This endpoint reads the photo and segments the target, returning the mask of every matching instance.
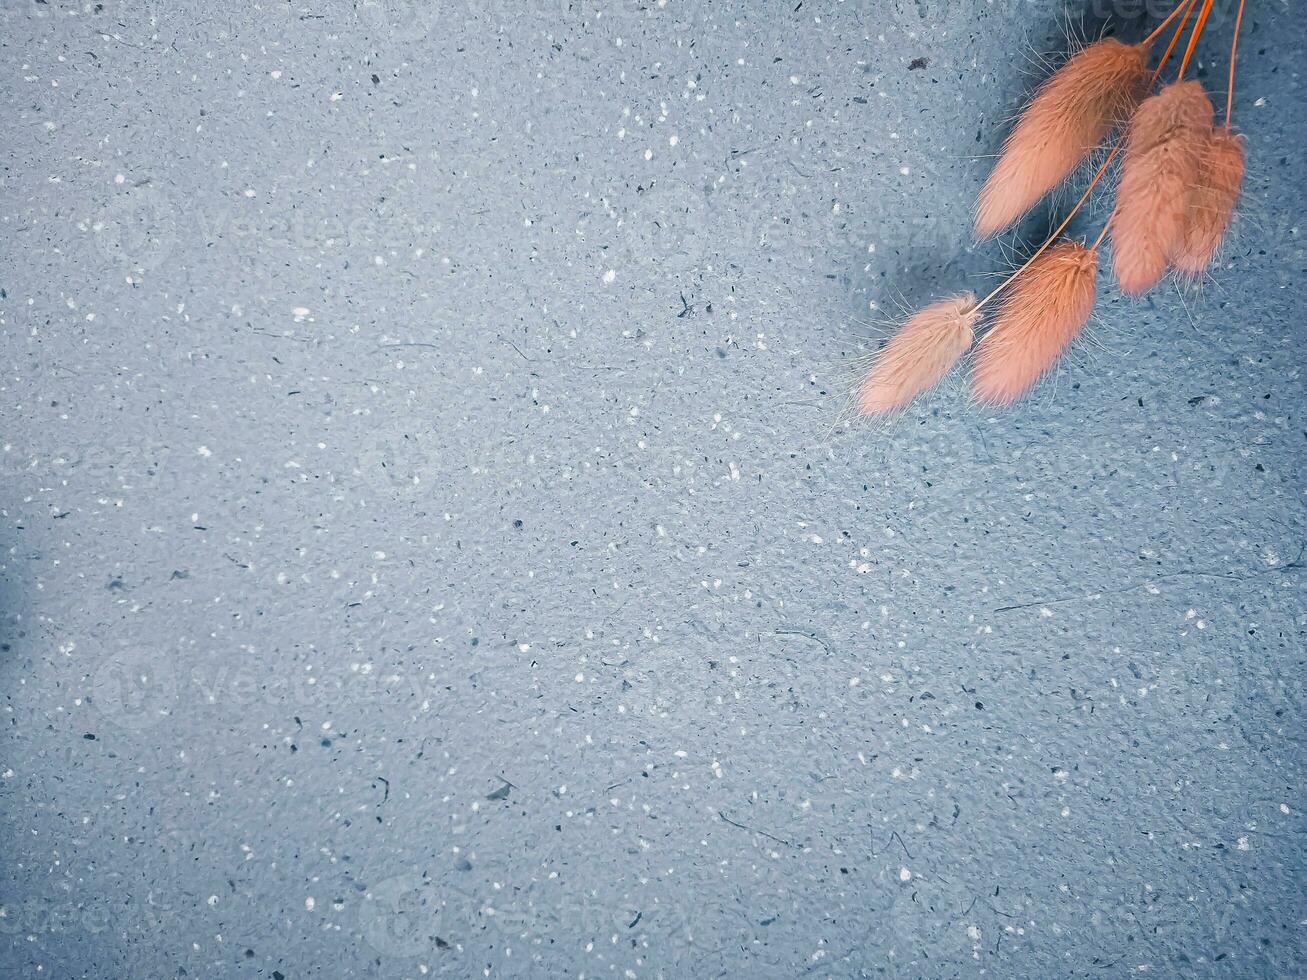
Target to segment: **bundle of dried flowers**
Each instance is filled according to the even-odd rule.
[[[972,372],[973,398],[984,403],[1006,406],[1021,396],[1055,363],[1088,321],[1095,299],[1099,249],[1110,228],[1113,238],[1113,270],[1123,292],[1137,295],[1153,287],[1171,269],[1184,276],[1199,276],[1213,260],[1228,229],[1244,174],[1243,140],[1229,126],[1238,38],[1244,3],[1240,0],[1231,48],[1225,122],[1214,127],[1212,103],[1200,83],[1183,78],[1214,1],[1181,0],[1168,17],[1139,45],[1127,45],[1108,37],[1082,49],[1044,83],[1020,117],[979,197],[975,231],[980,238],[1003,230],[1069,177],[1075,168],[1119,126],[1126,126],[1074,206],[1033,256],[980,301],[970,292],[934,303],[911,316],[879,352],[859,391],[858,406],[862,414],[879,415],[899,409],[939,382],[971,347],[985,307],[1003,295],[994,323],[977,345]],[[1111,217],[1093,245],[1058,239],[1120,153],[1120,180]],[[1175,81],[1153,91],[1196,6],[1198,11]],[[1151,45],[1179,17],[1168,45],[1151,74],[1148,70]]]

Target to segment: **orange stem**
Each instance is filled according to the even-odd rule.
[[[1111,219],[1109,216],[1109,220],[1105,224],[1090,250],[1091,251],[1097,251],[1097,250],[1106,236],[1111,226]]]
[[[1244,11],[1244,0],[1240,0],[1233,31],[1233,35],[1230,59],[1226,114],[1225,119],[1226,128],[1230,127],[1233,98],[1236,60],[1239,34],[1242,16]]]
[[[1194,8],[1197,0],[1188,0],[1184,15],[1172,36],[1171,40],[1162,57],[1152,77],[1150,85],[1155,83],[1160,76],[1163,67],[1169,59],[1170,56],[1183,32],[1188,19]]]
[[[1164,30],[1171,21],[1179,14],[1189,6],[1192,6],[1185,0],[1181,0],[1172,11],[1141,43],[1144,47],[1150,45]]]
[[[1204,0],[1203,6],[1196,21],[1177,76],[1177,81],[1181,80],[1196,46],[1198,40],[1203,30],[1214,0]]]
[[[1067,226],[1093,190],[1122,146],[1122,141],[1118,140],[1077,202],[1063,220],[1045,241],[1026,262],[974,306],[973,311],[978,311],[1005,289],[1048,249]]]

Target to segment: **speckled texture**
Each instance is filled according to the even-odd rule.
[[[428,7],[376,3],[8,0],[0,6],[0,335],[3,738],[0,742],[0,975],[7,977],[1050,977],[1290,977],[1304,975],[1304,339],[1302,16],[1276,1],[1251,7],[1235,122],[1247,132],[1251,176],[1233,247],[1202,295],[1166,288],[1136,304],[1105,288],[1095,324],[1054,381],[1009,413],[970,411],[956,382],[887,427],[837,425],[860,356],[874,347],[882,311],[983,282],[1002,250],[968,244],[969,210],[1008,116],[1038,72],[1024,51],[1058,49],[1066,12],[1058,4],[553,2]],[[1230,8],[1220,4],[1198,74],[1221,85]]]

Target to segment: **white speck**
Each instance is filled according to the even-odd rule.
[[[678,145],[679,141],[679,136],[675,135],[669,136],[669,145],[674,147]]]
[[[212,456],[212,452],[207,446],[203,446],[198,447],[197,452],[200,456],[207,458]]]
[[[248,188],[243,191],[244,196],[248,198],[252,198],[256,196],[256,192],[253,188]]]
[[[791,75],[790,80],[791,84],[798,85],[801,81],[800,76],[796,75]]]
[[[645,150],[644,155],[644,159],[647,161],[652,159],[653,154],[653,150],[650,148]]]
[[[334,103],[343,100],[343,94],[339,92],[334,92],[330,97],[330,101]]]
[[[311,311],[307,308],[302,306],[297,306],[291,311],[294,316],[299,317],[305,317],[309,316]]]
[[[207,900],[207,904],[211,907],[215,907],[218,903],[219,900],[217,895],[210,895]]]
[[[282,70],[274,70],[270,73],[270,77],[275,80],[279,80],[282,76]]]
[[[603,282],[606,284],[610,284],[614,282],[616,278],[616,271],[613,269],[608,269],[603,275]]]
[[[967,937],[973,941],[979,941],[981,938],[981,931],[976,925],[971,925],[967,927]]]
[[[1248,837],[1239,837],[1237,843],[1238,850],[1242,851],[1246,851],[1250,850],[1250,842]]]
[[[904,176],[910,175],[911,171],[909,167],[905,166],[900,168],[900,174]]]
[[[905,867],[902,867],[899,872],[899,881],[906,882],[911,879],[912,875],[911,871]]]
[[[574,678],[577,683],[584,683],[585,679],[584,673],[578,672]]]
[[[314,897],[310,896],[305,899],[305,907],[307,911],[314,911],[316,903]]]
[[[1266,105],[1266,101],[1264,97],[1258,99],[1254,102],[1254,106],[1259,107],[1263,107]]]
[[[121,185],[125,183],[125,177],[122,173],[115,175],[114,182],[117,185]]]

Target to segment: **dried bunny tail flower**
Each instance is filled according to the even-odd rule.
[[[998,232],[1022,215],[1072,172],[1117,124],[1124,121],[1147,92],[1147,45],[1127,45],[1108,37],[1081,50],[1043,84],[1004,143],[1001,155],[979,195],[976,219],[976,235],[982,238]]]
[[[1245,167],[1243,137],[1232,132],[1226,125],[1213,132],[1205,145],[1201,160],[1199,181],[1190,199],[1186,226],[1182,242],[1170,258],[1176,269],[1183,273],[1194,276],[1201,274],[1212,262],[1228,229],[1240,191]]]
[[[863,382],[858,397],[858,411],[865,415],[883,414],[905,406],[921,393],[937,384],[971,346],[975,325],[979,318],[975,294],[968,292],[929,305],[911,316],[879,352],[872,368]]]
[[[997,405],[1008,405],[1024,394],[1066,349],[1085,324],[1094,306],[1098,253],[1077,242],[1062,241],[1049,248],[1016,278],[1002,303],[994,325],[978,345],[973,364],[972,384],[974,400]]]
[[[1212,107],[1209,99],[1197,81],[1171,84],[1142,103],[1130,125],[1112,224],[1114,271],[1123,291],[1137,295],[1152,287],[1164,275],[1170,258],[1183,243],[1192,191],[1198,182],[1203,149],[1211,133]]]
[[[1126,139],[1126,160],[1132,155],[1144,154],[1164,142],[1178,131],[1187,130],[1210,131],[1213,124],[1213,105],[1201,83],[1195,80],[1172,83],[1163,87],[1157,94],[1146,99],[1141,103],[1131,119]]]

